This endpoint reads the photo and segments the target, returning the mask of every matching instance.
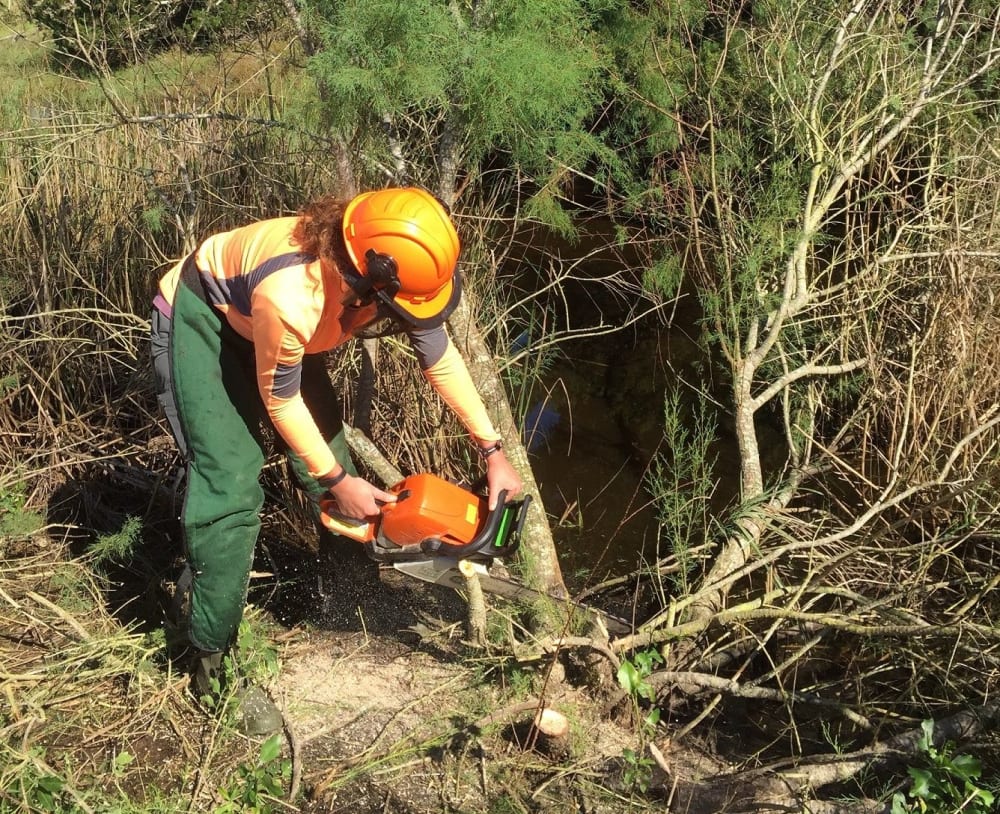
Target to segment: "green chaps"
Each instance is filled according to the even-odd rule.
[[[233,644],[245,605],[264,495],[258,480],[268,452],[261,426],[267,419],[257,387],[252,344],[238,335],[218,312],[183,283],[178,286],[171,319],[166,320],[154,312],[153,351],[161,402],[175,411],[170,424],[187,465],[187,482],[181,520],[187,555],[192,574],[188,636],[193,646],[206,651],[224,651]],[[304,357],[301,394],[338,461],[355,475],[340,418],[340,401],[328,376],[321,356]],[[316,499],[326,491],[307,472],[301,460],[289,452],[289,460],[301,487]],[[157,334],[158,323],[170,339]],[[164,351],[157,359],[158,344]]]

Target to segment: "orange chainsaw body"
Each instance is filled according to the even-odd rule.
[[[420,473],[409,476],[388,490],[397,496],[397,502],[384,504],[379,517],[369,521],[345,518],[337,513],[335,500],[330,496],[320,501],[322,523],[328,530],[365,543],[379,541],[400,546],[418,545],[429,539],[437,540],[446,546],[464,546],[473,541],[482,529],[487,519],[488,507],[486,499],[433,474]]]

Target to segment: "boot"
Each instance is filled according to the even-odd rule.
[[[247,735],[263,735],[270,734],[281,729],[283,725],[283,719],[280,712],[263,689],[258,686],[241,682],[241,686],[235,694],[239,706],[238,711],[241,723],[240,730]],[[194,656],[193,681],[199,700],[206,695],[217,698],[224,692],[223,652],[200,651]]]
[[[220,652],[200,651],[194,655],[192,667],[192,679],[198,700],[206,696],[215,697],[221,693],[223,677],[222,660],[223,654]]]

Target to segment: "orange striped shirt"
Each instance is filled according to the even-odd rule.
[[[236,332],[254,344],[258,390],[276,430],[316,478],[332,471],[338,465],[300,395],[302,356],[331,350],[351,338],[353,333],[379,316],[376,304],[359,307],[343,304],[350,299],[351,289],[335,268],[299,251],[291,239],[298,217],[284,217],[259,222],[209,237],[196,251],[195,258],[207,300],[222,313]],[[424,375],[474,437],[485,444],[499,438],[461,357],[442,328],[410,332]],[[182,263],[178,263],[163,276],[158,290],[168,305],[172,305]]]

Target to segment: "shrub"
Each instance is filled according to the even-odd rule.
[[[274,3],[269,0],[111,0],[35,0],[25,9],[30,20],[51,32],[57,54],[75,68],[119,67],[140,61],[150,54],[178,44],[190,47],[204,47],[233,39],[241,34],[273,24]]]

